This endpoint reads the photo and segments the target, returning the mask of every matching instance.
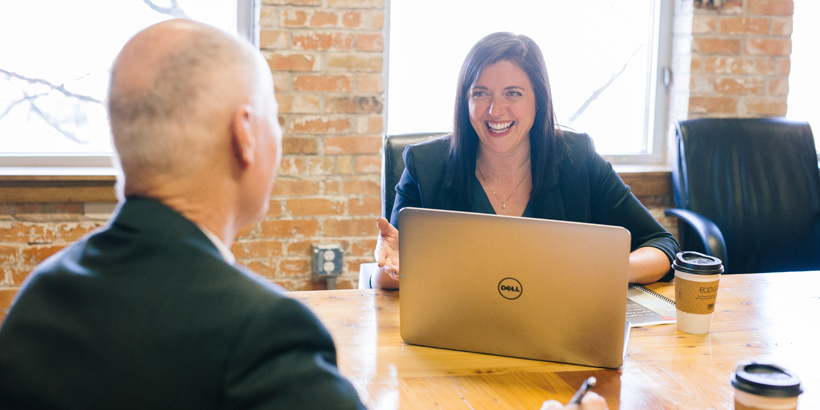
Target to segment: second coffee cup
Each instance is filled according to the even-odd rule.
[[[691,251],[678,252],[672,266],[675,271],[675,296],[677,329],[687,333],[700,334],[708,333],[710,329],[712,316],[716,302],[719,279],[724,270],[721,259]]]

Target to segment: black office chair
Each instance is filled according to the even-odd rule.
[[[422,133],[389,135],[385,135],[383,139],[382,154],[381,184],[382,192],[382,215],[389,220],[391,216],[392,210],[396,195],[395,187],[398,183],[405,168],[404,160],[402,155],[405,148],[409,145],[415,144],[447,135],[448,133]],[[370,289],[370,278],[376,267],[375,263],[360,264],[359,281],[358,289]]]
[[[820,174],[812,131],[808,123],[776,119],[751,119],[700,119],[681,121],[676,124],[676,138],[678,150],[672,172],[675,203],[678,209],[667,209],[665,214],[678,216],[682,249],[702,251],[722,259],[727,273],[745,273],[820,270]]]

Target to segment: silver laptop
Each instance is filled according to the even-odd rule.
[[[507,356],[610,368],[622,366],[629,326],[625,319],[628,282],[628,260],[630,249],[630,233],[621,227],[538,219],[412,208],[405,208],[399,212],[401,285],[400,306],[400,327],[403,340],[411,344]]]

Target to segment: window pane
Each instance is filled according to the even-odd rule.
[[[172,1],[166,0],[75,0],[42,0],[5,2],[0,10],[0,36],[3,40],[3,50],[0,54],[0,100],[0,153],[48,154],[53,153],[80,154],[112,152],[106,115],[103,104],[107,90],[108,72],[115,56],[128,39],[140,30],[154,23],[171,18]],[[207,22],[230,32],[236,32],[236,2],[219,0],[178,0],[178,11],[192,18]]]
[[[629,1],[599,0],[550,2],[526,0],[456,2],[436,0],[392,0],[391,4],[390,35],[388,133],[452,130],[452,119],[458,71],[470,47],[482,37],[495,31],[508,31],[529,36],[540,46],[545,57],[559,124],[590,134],[595,140],[599,152],[610,154],[638,153],[646,150],[648,79],[653,52],[653,0]]]
[[[820,16],[820,3],[812,0],[795,1],[794,7],[791,64],[791,71],[789,77],[789,87],[787,115],[789,119],[810,122],[814,136],[816,148],[820,149],[820,110],[816,101],[817,97],[820,93],[820,80],[815,69],[820,63],[820,57],[817,53],[817,41],[820,37],[820,25],[816,24]]]

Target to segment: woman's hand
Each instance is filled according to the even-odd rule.
[[[399,231],[394,227],[383,217],[377,218],[377,226],[379,230],[379,235],[374,253],[375,258],[379,268],[376,270],[371,278],[371,287],[385,289],[397,289],[399,286]]]

